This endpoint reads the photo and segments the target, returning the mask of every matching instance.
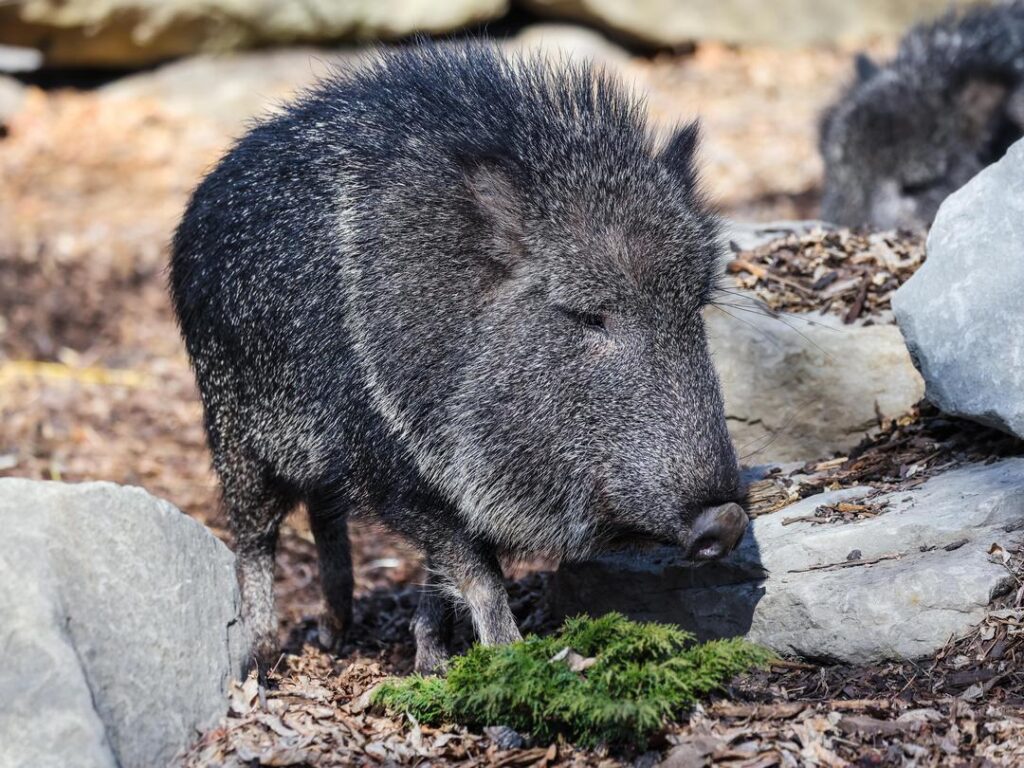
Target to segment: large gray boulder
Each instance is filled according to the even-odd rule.
[[[232,553],[199,523],[142,490],[103,483],[72,485],[0,478],[0,646],[3,650],[0,684],[0,766],[65,767],[121,766],[125,768],[170,765],[199,733],[214,724],[226,711],[228,683],[239,675],[247,651]]]
[[[709,39],[737,43],[798,44],[829,42],[861,42],[879,37],[902,35],[908,25],[916,21],[940,15],[949,9],[949,0],[805,0],[777,0],[769,3],[746,0],[603,0],[521,0],[522,5],[540,14],[561,18],[579,19],[645,44],[655,46],[672,46]]]
[[[896,293],[892,301],[896,318],[914,360],[925,378],[927,398],[944,411],[984,423],[1024,438],[1024,139],[1012,146],[1002,160],[988,167],[943,203],[928,236],[926,263]]]
[[[615,610],[640,619],[678,623],[702,638],[743,636],[777,651],[813,659],[857,663],[927,656],[984,619],[991,601],[1013,585],[1012,573],[988,551],[996,543],[1008,551],[1024,526],[1024,458],[1013,458],[989,465],[966,466],[935,477],[914,489],[885,494],[871,499],[873,505],[888,504],[883,514],[852,523],[815,524],[805,520],[820,505],[859,500],[873,491],[866,487],[817,494],[776,512],[756,518],[739,548],[723,561],[696,568],[680,560],[675,550],[660,550],[652,555],[613,555],[588,563],[562,566],[552,584],[555,609],[564,616],[584,611],[596,615]]]
[[[388,0],[347,0],[338,3],[331,0],[14,0],[0,4],[0,44],[27,46],[42,50],[49,65],[132,67],[198,52],[224,51],[263,45],[307,43],[322,41],[394,39],[417,32],[441,33],[500,17],[507,11],[508,0]]]

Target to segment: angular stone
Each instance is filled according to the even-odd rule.
[[[126,67],[143,65],[198,52],[226,51],[272,44],[295,44],[347,40],[395,39],[417,32],[438,34],[501,17],[508,10],[508,0],[389,0],[346,0],[342,2],[281,0],[38,0],[16,0],[0,4],[0,43],[41,49],[48,65]]]
[[[5,657],[0,672],[0,742],[4,764],[42,766],[167,766],[200,732],[214,724],[227,708],[227,684],[240,674],[249,642],[240,620],[240,601],[231,552],[199,523],[138,488],[124,488],[108,483],[73,485],[0,478],[0,616],[0,643]]]
[[[873,490],[865,487],[820,494],[754,520],[741,546],[725,560],[696,568],[681,560],[676,551],[665,549],[651,553],[610,555],[594,562],[562,566],[553,582],[554,607],[561,616],[582,612],[598,615],[615,610],[640,619],[678,623],[702,638],[742,636],[785,654],[832,661],[871,663],[885,659],[925,657],[944,645],[950,636],[964,633],[984,617],[992,599],[1010,587],[1013,579],[1003,564],[988,554],[993,543],[1008,547],[1024,527],[1024,458],[1012,458],[988,465],[970,465],[932,478],[915,489],[880,495],[872,503],[889,503],[888,511],[876,517],[849,524],[786,523],[787,519],[812,514],[819,505],[862,498]],[[856,549],[861,552],[858,561],[847,560]]]
[[[755,305],[738,296],[727,299],[738,307],[709,308],[705,314],[711,350],[722,385],[730,433],[744,463],[803,461],[852,448],[878,423],[879,415],[886,419],[905,414],[923,395],[924,385],[909,356],[897,326],[885,323],[844,325],[840,317],[815,313],[771,317],[749,310]]]
[[[1015,143],[1000,161],[988,167],[943,203],[928,236],[926,263],[894,294],[893,309],[913,358],[925,378],[927,398],[944,411],[984,423],[1024,438],[1024,281],[1024,139]]]

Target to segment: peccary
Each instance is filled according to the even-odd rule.
[[[1024,2],[1015,2],[946,16],[931,24],[915,27],[904,37],[893,60],[879,67],[862,54],[857,60],[857,78],[824,115],[821,127],[821,149],[825,163],[825,186],[821,217],[838,224],[921,229],[929,226],[943,200],[986,166],[999,159],[1012,142],[1024,134]]]
[[[245,135],[196,189],[174,239],[171,272],[174,305],[200,387],[210,448],[235,538],[244,614],[255,635],[257,659],[270,660],[277,646],[271,575],[280,521],[295,504],[305,502],[317,546],[327,610],[321,620],[321,641],[334,645],[351,621],[352,571],[346,521],[350,514],[371,514],[424,549],[428,579],[413,625],[420,672],[443,666],[453,601],[464,601],[482,643],[502,643],[520,637],[503,587],[500,560],[535,553],[581,559],[619,542],[668,541],[699,559],[720,557],[735,545],[746,526],[735,454],[728,437],[719,387],[708,350],[701,312],[715,287],[719,224],[701,201],[694,169],[695,126],[683,127],[656,152],[640,104],[606,76],[582,66],[552,68],[536,59],[506,59],[492,46],[421,45],[386,53],[356,72],[340,73]]]

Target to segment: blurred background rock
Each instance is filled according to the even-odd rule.
[[[192,53],[229,51],[261,46],[397,39],[413,33],[444,33],[505,17],[511,9],[508,0],[270,0],[16,0],[0,5],[0,42],[42,50],[49,65],[136,67]],[[869,0],[853,3],[842,0],[778,0],[771,2],[740,0],[520,0],[514,4],[542,17],[582,21],[646,47],[675,47],[703,39],[746,44],[861,43],[874,37],[898,34],[909,24],[949,9],[949,0]]]
[[[248,123],[338,66],[355,66],[378,45],[404,44],[418,34],[437,39],[490,37],[510,50],[538,50],[551,57],[587,57],[612,70],[644,96],[657,131],[699,117],[705,130],[700,157],[706,191],[727,217],[753,222],[817,217],[822,169],[816,142],[819,114],[853,73],[853,52],[888,53],[911,22],[936,16],[952,6],[945,0],[514,0],[0,0],[0,475],[69,481],[106,480],[139,486],[170,501],[226,538],[202,429],[201,407],[167,298],[165,270],[170,237],[190,190]],[[868,422],[894,415],[918,398],[922,386],[890,322],[870,317],[830,360],[821,346],[835,331],[823,321],[804,332],[739,309],[735,327],[714,323],[728,341],[717,352],[745,462],[819,458],[850,446]],[[374,675],[408,670],[413,656],[406,629],[420,572],[418,558],[395,537],[356,523],[353,532],[360,654],[380,665]],[[314,636],[320,600],[311,534],[302,515],[289,519],[283,533],[276,586],[285,631],[293,648]],[[830,377],[831,402],[856,406],[839,409],[806,407],[808,395],[826,391],[816,376]],[[748,375],[756,361],[768,361],[779,376]],[[537,602],[532,586],[519,591],[524,606]],[[896,391],[897,399],[876,399],[871,388]],[[899,350],[898,367],[878,350]],[[757,413],[732,407],[745,401],[757,404]]]

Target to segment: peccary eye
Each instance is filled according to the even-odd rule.
[[[579,326],[581,326],[588,330],[604,332],[608,330],[608,320],[607,315],[597,312],[586,311],[564,306],[558,306],[558,310]]]

